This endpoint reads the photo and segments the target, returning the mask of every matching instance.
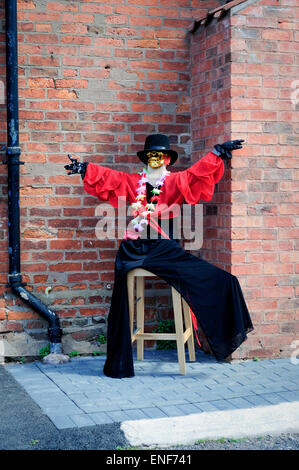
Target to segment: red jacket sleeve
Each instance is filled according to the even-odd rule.
[[[215,189],[215,185],[222,178],[224,171],[224,164],[222,159],[218,156],[211,152],[210,152],[189,168],[183,171],[176,173],[177,176],[176,180],[178,189],[184,197],[185,201],[189,204],[197,204],[202,200],[207,201],[211,200]]]
[[[102,201],[107,201],[114,207],[118,207],[118,197],[122,196],[127,197],[127,173],[111,169],[97,164],[89,163],[87,167],[85,176],[83,182],[84,188],[86,192],[96,197]]]

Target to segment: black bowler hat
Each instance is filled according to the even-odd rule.
[[[178,156],[176,151],[170,149],[170,145],[168,137],[166,135],[158,134],[154,134],[147,136],[145,141],[144,150],[136,152],[138,156],[143,163],[147,165],[148,161],[147,152],[152,151],[162,152],[170,156],[171,158],[169,165],[172,165],[177,160]]]

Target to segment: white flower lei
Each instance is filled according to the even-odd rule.
[[[159,177],[156,181],[152,190],[153,195],[151,199],[149,203],[143,204],[144,199],[146,202],[146,183],[149,182],[147,169],[143,167],[143,171],[140,173],[141,177],[138,182],[138,187],[136,191],[137,195],[136,198],[136,202],[132,203],[130,207],[132,208],[134,217],[132,220],[133,225],[136,232],[140,232],[144,230],[143,225],[148,225],[148,215],[155,211],[156,206],[153,202],[152,199],[158,201],[158,198],[162,190],[157,188],[158,186],[163,187],[166,177],[171,173],[168,171],[166,171],[163,176]]]

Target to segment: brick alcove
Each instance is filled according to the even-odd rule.
[[[231,7],[226,16],[220,17],[218,12],[195,23],[192,40],[191,53],[192,80],[191,91],[191,128],[193,144],[193,160],[197,161],[217,142],[234,139],[244,139],[244,149],[233,152],[233,159],[227,166],[223,179],[218,183],[212,201],[204,204],[204,242],[201,253],[205,259],[236,275],[240,282],[255,328],[245,343],[234,353],[233,357],[283,357],[291,354],[298,338],[298,311],[296,307],[296,276],[298,265],[296,214],[298,210],[296,203],[296,180],[298,176],[296,153],[298,149],[298,104],[294,92],[298,86],[298,61],[295,53],[299,38],[297,33],[299,8],[298,3],[292,0],[265,0],[249,1],[228,3]]]

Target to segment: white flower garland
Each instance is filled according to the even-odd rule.
[[[149,215],[155,211],[156,204],[152,202],[157,201],[162,190],[157,188],[163,186],[166,178],[170,173],[169,171],[166,171],[163,176],[159,177],[156,181],[152,190],[153,195],[151,198],[149,203],[143,204],[144,200],[146,203],[146,183],[149,182],[147,169],[143,167],[143,171],[140,173],[141,177],[138,183],[136,202],[132,203],[130,207],[132,208],[134,217],[132,220],[133,225],[136,232],[140,232],[144,230],[143,225],[148,225],[149,221],[148,219]]]

